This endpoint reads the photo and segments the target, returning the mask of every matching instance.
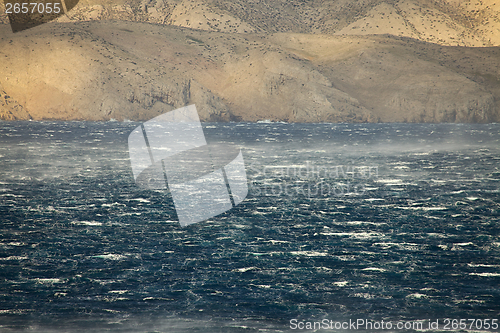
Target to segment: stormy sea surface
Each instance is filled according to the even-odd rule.
[[[384,332],[421,330],[408,324],[419,321],[425,330],[438,320],[439,327],[430,327],[435,331],[498,331],[500,316],[500,124],[357,124],[203,123],[208,143],[233,143],[242,147],[249,187],[248,198],[232,209],[207,221],[180,228],[170,193],[141,189],[135,185],[128,154],[127,137],[140,122],[0,122],[0,332],[297,332],[309,322],[331,323],[315,331],[348,332],[334,324],[355,321],[372,324],[355,327],[359,332],[380,331],[380,321],[393,325]],[[455,319],[466,319],[466,327],[458,327]]]

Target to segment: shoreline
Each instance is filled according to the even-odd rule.
[[[390,125],[394,124],[405,125],[438,125],[442,124],[451,125],[493,125],[500,124],[500,122],[485,122],[481,123],[477,122],[297,122],[275,121],[207,121],[199,120],[203,124],[260,124],[264,125],[269,124],[295,124],[326,125],[356,125],[371,124]],[[140,120],[117,120],[113,119],[109,120],[69,120],[51,119],[35,120],[31,119],[27,120],[10,120],[0,119],[0,123],[18,123],[22,122],[45,123],[75,123],[79,122],[92,123],[124,123],[139,124],[147,121],[150,119]]]

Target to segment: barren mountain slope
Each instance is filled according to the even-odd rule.
[[[196,103],[202,120],[256,120],[265,119],[306,122],[371,121],[487,122],[499,120],[500,65],[498,48],[445,47],[409,39],[386,36],[345,36],[286,33],[274,34],[240,34],[222,33],[143,23],[102,21],[82,23],[51,23],[16,34],[11,33],[7,26],[0,26],[0,83],[10,102],[0,104],[3,119],[86,119],[91,120],[122,119],[143,120],[187,104]]]
[[[479,46],[487,46],[500,45],[500,3],[495,0],[472,1],[418,1],[382,1],[368,10],[354,22],[334,32],[338,34],[360,35],[388,33],[397,36],[405,36],[442,45]]]
[[[60,18],[59,22],[112,19],[145,22],[179,26],[210,31],[227,32],[289,32],[357,35],[374,34],[392,34],[396,36],[404,36],[443,45],[476,46],[491,46],[500,45],[500,1],[496,0],[356,0],[292,0],[286,1],[270,0],[85,0],[80,0],[79,4],[65,16]],[[7,22],[2,3],[0,7],[0,21]]]
[[[479,48],[440,46],[411,39],[389,36],[345,37],[341,40],[337,37],[281,34],[278,38],[281,44],[289,50],[310,60],[323,75],[330,79],[334,87],[347,93],[356,99],[381,121],[440,122],[483,122],[497,120],[500,97],[500,47]]]

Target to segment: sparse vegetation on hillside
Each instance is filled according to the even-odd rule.
[[[291,1],[245,0],[127,0],[113,1],[82,0],[75,9],[55,22],[15,34],[11,33],[7,25],[0,26],[0,96],[10,96],[0,103],[0,119],[144,119],[189,103],[196,103],[204,120],[257,120],[264,119],[307,122],[421,121],[426,122],[483,122],[500,121],[500,59],[499,4],[490,0],[465,1],[431,0],[422,1],[392,0],[327,1],[323,0]]]
[[[80,0],[79,4],[66,16],[60,18],[59,22],[98,20],[122,20],[180,26],[200,30],[233,33],[266,32],[270,33],[283,32],[360,35],[379,34],[388,34],[413,38],[442,45],[471,46],[500,46],[500,3],[495,0],[473,0],[469,1],[431,0],[420,1],[414,0],[335,0],[292,0],[288,1],[266,0],[161,0]],[[7,22],[7,15],[0,15],[0,22]]]

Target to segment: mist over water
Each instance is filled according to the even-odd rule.
[[[291,320],[344,320],[362,318],[374,320],[428,320],[448,318],[497,318],[500,308],[500,124],[364,124],[208,123],[203,125],[208,143],[233,143],[242,147],[249,184],[249,196],[235,208],[212,219],[180,228],[170,194],[136,187],[128,158],[127,136],[139,123],[45,122],[0,122],[0,332],[289,332]]]

